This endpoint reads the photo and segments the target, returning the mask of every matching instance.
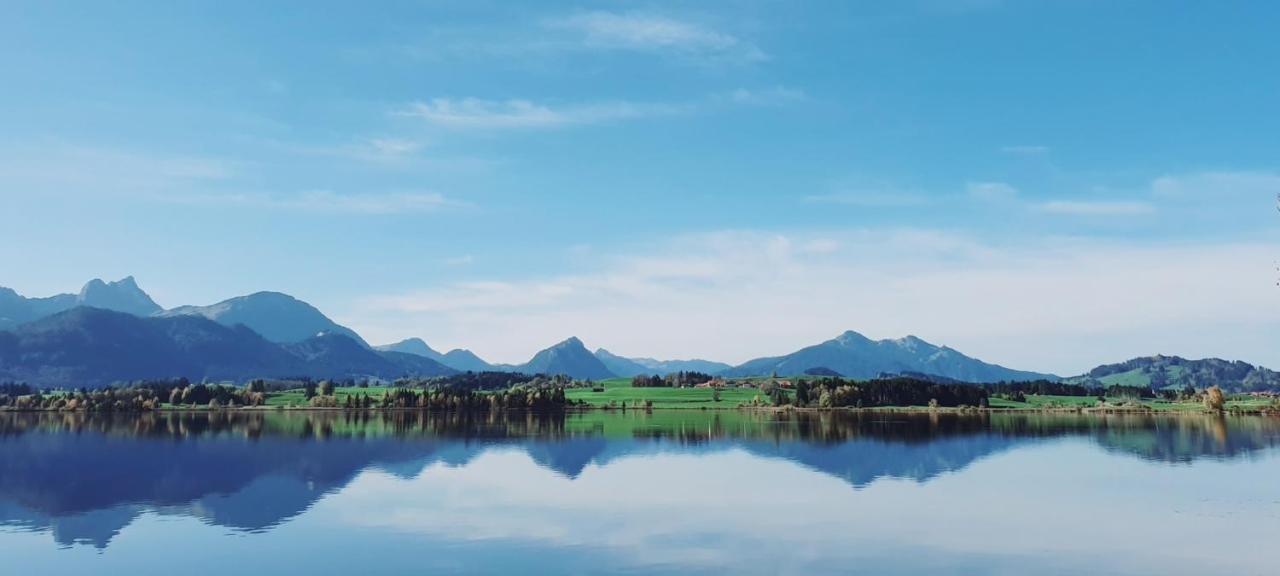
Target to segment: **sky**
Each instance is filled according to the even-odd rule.
[[[622,355],[738,361],[791,351],[852,329],[878,339],[913,335],[1007,367],[1070,374],[1140,355],[1216,356],[1280,367],[1280,98],[1278,5],[1268,2],[1207,3],[957,0],[882,2],[466,2],[278,2],[6,2],[0,6],[0,263],[0,283],[32,297],[77,290],[87,279],[132,276],[163,306],[205,304],[261,290],[282,291],[308,301],[376,344],[420,336],[438,349],[469,348],[492,362],[519,362],[569,335]]]

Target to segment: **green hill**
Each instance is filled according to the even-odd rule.
[[[1280,373],[1240,361],[1231,361],[1214,358],[1198,360],[1190,360],[1175,356],[1156,355],[1138,358],[1119,363],[1100,366],[1083,375],[1068,379],[1068,382],[1096,386],[1107,386],[1116,385],[1149,387],[1157,389],[1193,387],[1201,389],[1216,385],[1228,391],[1243,392],[1280,389]]]

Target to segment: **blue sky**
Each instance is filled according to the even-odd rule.
[[[1013,367],[1069,373],[1139,354],[1217,355],[1280,366],[1276,272],[1280,251],[1280,138],[1278,9],[1271,3],[921,1],[917,2],[526,3],[386,2],[372,8],[330,3],[116,3],[10,2],[0,9],[0,211],[9,216],[0,234],[1,283],[33,296],[74,290],[88,278],[132,275],[164,305],[201,304],[262,289],[285,291],[313,303],[376,343],[418,335],[441,348],[467,347],[494,361],[516,361],[569,334],[622,354],[740,360],[787,351],[853,328],[874,337],[917,336]]]

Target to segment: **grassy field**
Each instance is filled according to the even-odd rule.
[[[310,403],[305,397],[305,393],[302,388],[269,394],[266,400],[266,406],[306,406]],[[365,393],[375,400],[381,399],[384,394],[392,388],[388,387],[371,386],[366,388],[352,387],[340,387],[335,389],[335,395],[340,407],[345,401],[347,396],[352,395],[358,396]]]
[[[720,391],[721,400],[717,403],[713,398],[713,390],[709,388],[631,388],[631,380],[626,378],[616,378],[597,383],[605,388],[603,392],[594,392],[588,388],[574,388],[566,391],[566,398],[577,401],[585,401],[594,406],[607,406],[611,401],[616,405],[626,402],[629,406],[637,402],[651,401],[655,408],[735,407],[744,402],[749,401],[759,393],[756,388],[727,388]]]
[[[1129,371],[1109,375],[1096,379],[1104,386],[1118,385],[1132,387],[1151,387],[1151,373],[1144,372],[1139,367]],[[1186,368],[1182,366],[1169,366],[1164,370],[1168,381],[1175,381],[1183,376]],[[1084,378],[1078,378],[1067,381],[1080,383]]]
[[[1088,408],[1097,406],[1097,398],[1093,396],[1078,396],[1028,395],[1025,402],[1016,402],[993,397],[990,400],[990,407],[995,408],[1028,409],[1076,408]],[[1146,399],[1141,401],[1142,405],[1158,411],[1203,411],[1203,404],[1196,402],[1173,402],[1161,400]],[[1247,409],[1258,409],[1268,407],[1271,401],[1263,399],[1241,399],[1237,400],[1229,400],[1226,405],[1227,410],[1232,408]],[[1107,405],[1118,407],[1124,405],[1131,400],[1125,398],[1107,397]]]

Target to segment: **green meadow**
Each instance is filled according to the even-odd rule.
[[[994,397],[989,398],[990,408],[1037,410],[1083,408],[1099,407],[1097,397],[1087,396],[1026,395],[1026,402],[1020,402]],[[1131,407],[1135,404],[1158,411],[1204,411],[1204,406],[1197,402],[1177,402],[1155,399],[1144,399],[1139,402],[1128,398],[1114,397],[1106,397],[1106,405],[1112,407]],[[1271,406],[1271,400],[1237,397],[1226,402],[1226,409],[1257,410]]]
[[[710,388],[632,388],[630,378],[616,378],[598,382],[596,387],[604,387],[603,391],[597,392],[590,388],[574,388],[566,391],[566,398],[576,401],[584,401],[593,406],[608,406],[612,402],[616,407],[624,403],[629,406],[650,401],[654,408],[701,408],[722,407],[731,408],[753,399],[760,392],[755,388],[730,388],[720,389],[720,399],[717,403],[714,398],[714,390]]]
[[[303,388],[269,393],[265,402],[266,406],[309,406],[309,401],[306,397]],[[340,407],[345,401],[347,396],[356,396],[367,395],[376,400],[380,399],[393,387],[381,386],[371,386],[367,387],[337,387],[334,391]]]
[[[760,395],[759,389],[751,385],[759,382],[739,381],[744,387],[719,389],[719,400],[715,400],[715,390],[708,388],[632,388],[630,378],[615,378],[598,382],[596,388],[570,388],[565,391],[566,398],[576,403],[580,402],[595,408],[633,409],[649,406],[656,409],[732,409],[749,403]],[[989,401],[990,408],[1010,410],[1068,410],[1100,407],[1096,396],[1025,395],[1025,403],[992,396]],[[1119,397],[1107,397],[1105,406],[1115,408],[1133,408],[1138,406],[1156,411],[1203,412],[1203,406],[1196,402],[1177,402],[1154,399],[1135,400]],[[311,406],[302,388],[268,393],[265,403],[266,407],[283,408],[291,407],[304,408]],[[338,406],[342,406],[348,396],[367,395],[376,402],[394,388],[387,386],[337,387],[334,392]],[[1275,407],[1272,400],[1236,396],[1228,400],[1225,408],[1252,411]],[[927,408],[924,406],[901,406],[900,408]],[[611,426],[618,426],[617,420],[610,419]],[[166,408],[183,408],[164,404]],[[895,408],[880,407],[875,409],[882,410]]]

